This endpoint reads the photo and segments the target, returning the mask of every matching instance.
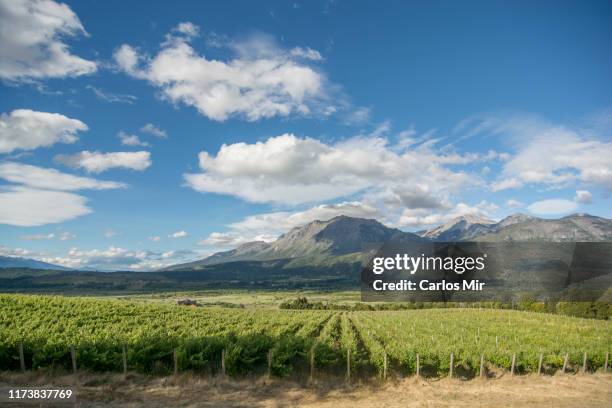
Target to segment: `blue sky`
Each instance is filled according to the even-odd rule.
[[[270,240],[295,225],[340,214],[376,218],[388,225],[411,231],[432,227],[464,213],[497,219],[519,211],[554,218],[578,211],[611,218],[612,156],[612,5],[608,2],[554,1],[386,2],[325,1],[269,2],[155,2],[145,7],[135,2],[101,1],[73,2],[0,0],[0,88],[0,248],[3,255],[32,257],[73,267],[144,270],[199,257],[255,239]]]

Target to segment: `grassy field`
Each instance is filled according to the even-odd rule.
[[[266,372],[271,351],[270,370],[273,375],[285,376],[297,371],[307,371],[311,358],[317,370],[344,373],[348,361],[354,376],[374,376],[383,374],[386,360],[388,372],[404,375],[415,374],[417,353],[421,375],[444,376],[450,370],[450,354],[453,353],[453,368],[456,374],[471,377],[479,374],[481,354],[485,357],[487,370],[511,368],[513,356],[517,374],[537,371],[541,353],[544,371],[551,373],[563,367],[568,354],[567,371],[579,371],[586,353],[586,369],[591,372],[602,369],[612,341],[612,326],[610,322],[539,313],[502,310],[438,309],[403,311],[356,312],[280,310],[271,307],[277,300],[272,294],[258,295],[231,294],[267,307],[228,308],[214,307],[189,308],[171,304],[170,298],[109,299],[26,295],[0,295],[0,369],[19,369],[18,344],[23,343],[27,368],[71,368],[70,346],[75,347],[79,367],[92,371],[121,371],[124,347],[129,369],[145,373],[166,374],[173,371],[175,354],[179,371],[218,373],[221,368],[221,355],[225,355],[225,369],[230,376]],[[339,295],[349,301],[352,294]]]

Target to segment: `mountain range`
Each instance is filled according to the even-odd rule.
[[[216,253],[207,258],[193,262],[171,266],[163,270],[197,270],[203,267],[222,263],[244,261],[267,261],[283,259],[290,259],[294,261],[287,266],[297,266],[312,265],[316,266],[343,263],[361,262],[363,256],[378,249],[381,245],[393,239],[395,242],[426,241],[427,239],[411,233],[387,227],[373,219],[365,219],[350,217],[341,215],[326,221],[314,221],[302,226],[295,227],[271,243],[260,241],[246,243],[232,250]]]
[[[39,269],[54,270],[67,271],[71,269],[62,266],[48,263],[27,258],[15,257],[0,256],[0,268],[22,268]]]
[[[435,241],[444,242],[467,241],[496,242],[517,241],[521,242],[530,241],[563,242],[570,241],[612,241],[612,220],[581,213],[557,219],[544,219],[522,214],[515,214],[505,218],[498,222],[481,217],[470,215],[459,216],[444,224],[434,228],[416,233],[411,233],[388,227],[373,219],[364,219],[345,216],[338,216],[327,221],[316,221],[294,228],[271,243],[260,241],[250,242],[228,251],[219,252],[201,260],[164,268],[165,271],[188,270],[196,270],[216,264],[244,261],[267,261],[283,259],[293,260],[286,266],[299,265],[327,265],[336,263],[361,261],[363,257],[379,248],[385,243],[393,239],[396,243],[404,241]]]
[[[351,269],[359,270],[362,261],[391,239],[394,243],[424,241],[448,242],[465,241],[496,242],[519,241],[540,241],[557,242],[572,241],[593,242],[612,241],[612,220],[581,213],[557,219],[543,219],[524,214],[514,214],[498,222],[474,215],[465,215],[457,217],[444,224],[431,229],[412,233],[388,227],[373,219],[366,219],[344,216],[338,216],[326,221],[317,220],[292,229],[272,242],[257,241],[246,243],[232,250],[218,252],[206,258],[192,262],[169,266],[159,271],[186,271],[211,270],[216,265],[245,262],[252,266],[257,262],[261,266],[282,264],[282,268],[318,268],[335,270],[349,264]],[[2,256],[0,260],[0,268],[23,268],[67,271],[71,269],[31,259]]]

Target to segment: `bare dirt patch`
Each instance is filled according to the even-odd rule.
[[[490,380],[476,379],[469,381],[443,379],[439,380],[426,380],[411,378],[389,381],[385,383],[373,382],[348,385],[333,379],[326,381],[321,380],[311,385],[283,380],[265,380],[261,378],[229,379],[218,377],[201,377],[185,374],[174,377],[156,378],[131,374],[125,381],[121,375],[113,374],[102,375],[80,374],[79,383],[75,384],[73,375],[51,376],[39,373],[16,374],[3,372],[0,376],[0,386],[57,387],[62,386],[76,389],[78,401],[77,406],[86,407],[113,407],[118,406],[131,408],[192,407],[315,407],[319,408],[368,407],[585,407],[612,407],[612,376],[607,374],[502,377]]]

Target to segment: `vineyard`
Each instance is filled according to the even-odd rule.
[[[608,355],[612,340],[612,326],[610,322],[531,312],[480,309],[432,309],[426,310],[345,312],[317,310],[275,310],[204,308],[189,308],[166,304],[145,304],[119,300],[25,295],[0,295],[0,370],[10,370],[47,368],[71,370],[76,363],[80,369],[96,372],[127,370],[153,374],[167,374],[175,370],[217,374],[224,372],[231,376],[270,371],[271,375],[286,376],[292,372],[323,371],[345,375],[383,375],[388,372],[399,375],[447,375],[451,369],[468,377],[478,375],[484,361],[488,367],[521,373],[583,370],[593,372],[608,366]]]

